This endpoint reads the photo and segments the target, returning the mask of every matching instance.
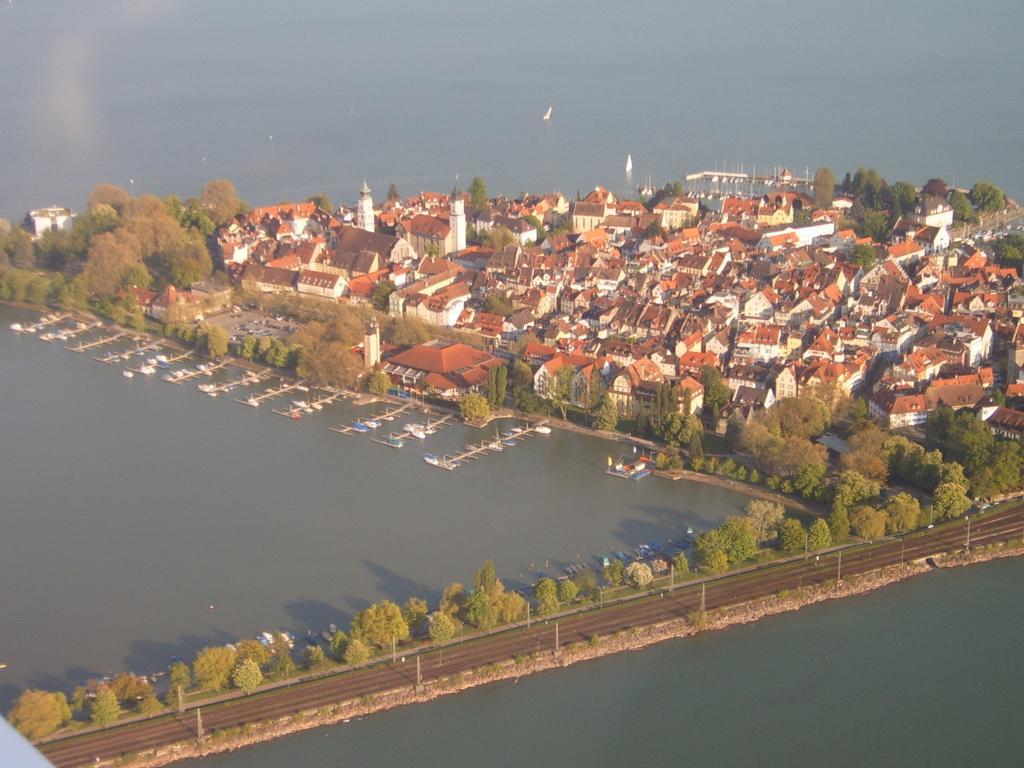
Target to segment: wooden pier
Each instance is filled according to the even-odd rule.
[[[108,365],[112,365],[116,362],[120,360],[120,353],[114,352],[109,352],[100,356],[93,356],[92,359]]]
[[[263,380],[260,374],[248,372],[240,379],[234,379],[203,390],[204,394],[214,397],[222,393],[229,392],[238,387],[243,386],[251,386],[259,383]]]
[[[487,453],[500,452],[515,446],[506,445],[506,441],[515,441],[524,439],[538,433],[538,428],[546,426],[546,422],[539,422],[526,427],[520,427],[508,434],[496,436],[493,440],[488,440],[477,443],[468,443],[462,451],[441,457],[438,462],[430,465],[449,471],[454,471],[464,464],[477,458]]]
[[[102,327],[103,323],[99,320],[89,324],[82,323],[78,328],[63,331],[62,334],[65,340],[70,340],[97,328]],[[93,346],[99,346],[99,344],[92,343],[84,344],[81,343],[77,345],[65,345],[65,348],[80,352]],[[121,337],[123,333],[118,335],[114,338]],[[104,340],[103,343],[108,343]]]
[[[244,400],[236,398],[235,402],[252,407],[257,407],[266,400],[274,398],[304,386],[300,380],[296,382],[288,383],[276,388],[273,388],[264,392],[259,395],[253,395]]]
[[[227,361],[222,361],[209,366],[204,369],[194,369],[187,371],[179,376],[175,376],[170,374],[160,377],[165,381],[179,385],[191,380],[200,376],[208,376],[221,369],[227,366]]]
[[[84,342],[74,345],[65,345],[65,348],[78,353],[82,353],[88,350],[112,343],[120,339],[127,334],[124,332],[119,332],[114,334],[96,339],[90,342]]]
[[[374,437],[371,441],[391,448],[398,449],[402,448],[407,437],[406,433],[398,433],[392,432],[385,438]]]
[[[43,318],[38,322],[34,324],[13,330],[17,333],[28,334],[33,334],[42,329],[61,322],[71,317],[71,313],[64,313],[66,314],[49,316]]]

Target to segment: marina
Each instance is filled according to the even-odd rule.
[[[235,398],[235,402],[252,407],[257,407],[263,402],[280,396],[301,388],[304,388],[304,384],[301,381],[285,382],[278,387],[269,389],[258,395],[251,395],[245,400]]]
[[[518,444],[518,441],[523,440],[535,434],[550,434],[551,430],[547,425],[548,421],[541,421],[525,427],[515,427],[510,430],[500,434],[496,433],[494,440],[468,443],[461,451],[449,455],[439,456],[432,454],[425,454],[424,461],[429,465],[452,472],[471,461],[489,453],[499,453]]]
[[[23,334],[34,334],[43,329],[51,326],[55,326],[59,323],[71,317],[69,313],[63,314],[50,314],[45,316],[35,323],[27,325],[19,323],[14,323],[10,324],[10,329],[16,333]]]
[[[210,376],[217,371],[223,369],[228,363],[225,361],[209,364],[201,364],[193,369],[180,370],[161,377],[162,380],[179,385],[191,380],[200,376]]]

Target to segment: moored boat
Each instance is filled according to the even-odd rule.
[[[437,456],[433,454],[424,454],[424,461],[429,464],[433,466],[442,466],[442,460]]]
[[[541,425],[534,428],[534,431],[539,434],[547,435],[552,433],[552,429],[545,425]]]
[[[122,376],[129,379],[134,377],[134,373],[132,371],[128,370],[123,370],[122,372]]]

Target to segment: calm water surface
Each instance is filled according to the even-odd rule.
[[[154,671],[206,644],[229,641],[279,626],[299,631],[343,622],[373,599],[434,598],[449,580],[470,581],[476,567],[490,557],[510,584],[530,583],[548,560],[551,571],[577,559],[679,535],[689,525],[702,529],[742,509],[747,499],[741,494],[704,485],[650,479],[637,483],[604,476],[608,456],[618,454],[612,443],[555,432],[448,473],[424,464],[423,452],[446,453],[483,435],[459,425],[397,452],[361,436],[343,437],[327,428],[377,409],[335,406],[296,422],[274,415],[270,402],[257,410],[233,403],[234,394],[211,399],[197,392],[193,383],[175,387],[155,377],[124,380],[120,368],[7,329],[10,323],[33,315],[0,306],[0,490],[0,658],[10,666],[0,674],[5,699],[21,684],[64,687],[109,670]]]
[[[252,204],[299,198],[320,191],[351,201],[365,176],[380,198],[391,181],[404,193],[450,189],[455,175],[485,177],[494,191],[561,190],[570,195],[599,183],[618,190],[634,189],[650,173],[659,184],[690,171],[742,163],[760,168],[831,165],[837,172],[873,164],[888,178],[922,182],[935,174],[964,185],[985,177],[1024,195],[1024,100],[1020,99],[1019,73],[1024,70],[1024,8],[1018,0],[931,4],[870,0],[848,5],[797,0],[766,7],[755,0],[712,3],[523,0],[515,3],[414,2],[356,3],[327,0],[90,0],[13,0],[0,6],[0,58],[8,75],[0,79],[4,117],[0,140],[0,216],[20,218],[28,208],[57,203],[80,207],[94,182],[109,181],[147,192],[193,194],[210,177],[230,177]],[[622,176],[627,152],[635,160],[632,180]],[[555,108],[550,123],[539,119],[550,104]]]
[[[1024,666],[1017,662],[1024,625],[1020,596],[1024,562],[1017,560],[928,574],[871,595],[813,607],[728,631],[665,643],[642,653],[618,656],[379,715],[348,724],[317,730],[227,756],[186,763],[197,768],[270,768],[274,766],[443,766],[484,764],[498,768],[528,765],[589,766],[635,765],[774,766],[1005,766],[1019,764],[1024,737],[1020,692],[1024,681]]]

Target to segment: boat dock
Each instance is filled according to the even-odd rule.
[[[93,356],[93,359],[105,364],[112,365],[121,359],[120,353],[111,351],[99,356]]]
[[[253,407],[257,407],[266,400],[274,398],[287,393],[303,386],[302,382],[297,381],[292,383],[284,384],[279,387],[270,389],[258,395],[252,395],[247,399],[244,400],[236,398],[235,402]]]
[[[74,345],[66,345],[65,348],[78,353],[82,353],[88,350],[112,343],[120,339],[127,334],[124,332],[119,332],[111,335],[102,337],[89,342],[84,342]]]
[[[17,333],[33,334],[46,327],[57,324],[71,317],[71,313],[66,313],[61,315],[52,315],[44,317],[38,322],[34,324],[18,328],[11,328]]]
[[[407,438],[406,433],[398,433],[392,432],[385,438],[374,437],[372,441],[392,448],[399,449],[403,447]]]
[[[320,410],[325,406],[329,405],[343,398],[348,396],[345,392],[338,390],[329,390],[325,389],[324,391],[329,393],[325,396],[317,398],[310,401],[310,405],[316,410]]]
[[[411,401],[395,408],[388,408],[380,414],[373,417],[376,420],[387,421],[391,421],[398,416],[412,408],[414,404]]]
[[[454,454],[428,460],[427,463],[438,468],[453,471],[468,462],[488,453],[501,452],[507,448],[515,447],[516,441],[538,434],[549,434],[550,430],[545,420],[525,427],[517,427],[496,437],[492,440],[486,440],[479,443],[468,443],[463,450]]]
[[[212,397],[224,393],[229,392],[240,386],[249,386],[254,385],[262,381],[261,375],[247,371],[245,375],[240,379],[235,379],[215,385],[210,385],[202,391],[206,394]]]
[[[171,365],[189,358],[192,356],[192,352],[186,351],[174,356],[168,358],[163,364],[166,365]]]
[[[228,365],[226,361],[222,361],[203,368],[198,368],[186,371],[179,375],[169,374],[160,378],[165,381],[180,385],[194,378],[205,375],[208,376]]]
[[[65,340],[70,340],[97,328],[102,327],[103,323],[100,321],[96,321],[90,324],[81,323],[75,329],[65,330],[61,334]],[[80,352],[93,346],[99,346],[93,342],[92,344],[66,345],[65,348]]]

